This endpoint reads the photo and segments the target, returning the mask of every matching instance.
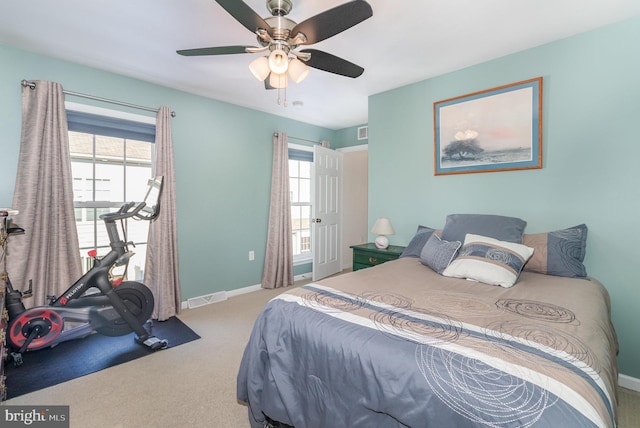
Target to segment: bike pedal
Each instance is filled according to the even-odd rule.
[[[21,353],[13,352],[10,353],[10,354],[13,360],[13,363],[15,367],[19,366],[23,364],[23,358]]]
[[[153,350],[157,350],[164,349],[168,347],[168,341],[165,339],[160,339],[154,336],[150,336],[145,340],[141,343]]]

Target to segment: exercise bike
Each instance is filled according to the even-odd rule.
[[[7,339],[14,365],[22,365],[24,353],[54,346],[68,340],[83,338],[95,332],[108,336],[121,336],[135,331],[137,342],[154,351],[168,347],[168,341],[154,336],[150,333],[150,317],[154,308],[154,298],[152,293],[144,284],[134,281],[123,281],[129,260],[135,254],[127,248],[134,244],[126,241],[126,231],[123,220],[128,218],[151,221],[158,217],[163,177],[150,178],[145,200],[137,204],[133,202],[123,204],[118,211],[100,215],[106,226],[111,250],[103,257],[98,257],[95,249],[88,253],[93,259],[93,267],[58,297],[48,295],[50,304],[26,309],[22,300],[32,294],[31,280],[25,293],[14,289],[6,271],[6,258],[4,273],[6,288],[6,306],[9,317]],[[3,245],[5,251],[7,238],[10,234],[25,232],[20,228],[5,227]],[[123,231],[124,240],[119,237],[118,220]],[[118,276],[114,271],[124,269],[124,274]]]

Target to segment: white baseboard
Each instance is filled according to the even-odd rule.
[[[261,284],[254,285],[232,290],[215,293],[191,298],[186,301],[182,301],[181,306],[181,310],[189,309],[189,301],[195,301],[199,300],[200,302],[199,306],[206,304],[218,303],[232,297],[256,291],[261,290]],[[294,276],[294,282],[312,277],[312,273],[310,272]],[[212,298],[213,294],[217,297]],[[224,295],[224,298],[220,297]]]
[[[249,286],[238,289],[227,291],[227,295],[228,297],[232,297],[252,292],[257,291],[261,289],[261,284],[257,284],[255,285]]]
[[[308,279],[312,277],[312,272],[307,272],[309,273],[306,273],[294,276],[294,282],[297,281],[304,279]]]
[[[623,387],[632,390],[640,392],[640,379],[629,376],[622,374],[620,374],[618,378],[618,383],[620,387]]]

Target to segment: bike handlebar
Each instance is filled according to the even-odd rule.
[[[137,204],[137,206],[135,202],[129,202],[122,205],[118,211],[110,213],[107,213],[100,215],[100,218],[106,222],[118,220],[132,217],[136,217],[144,219],[144,217],[136,215],[146,206],[146,202],[141,202]],[[134,207],[133,211],[130,211],[132,207]]]
[[[133,202],[124,203],[116,212],[101,214],[100,218],[107,222],[113,222],[117,220],[134,217],[137,219],[151,221],[156,219],[159,214],[160,203],[160,199],[162,191],[164,176],[158,176],[149,180],[147,190],[144,201],[139,203]]]
[[[128,212],[130,208],[134,206],[136,204],[133,202],[129,202],[122,205],[118,212],[123,213],[124,213]]]

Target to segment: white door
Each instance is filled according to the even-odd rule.
[[[318,280],[341,271],[341,262],[342,230],[341,226],[342,208],[342,153],[315,145],[314,150],[314,158],[312,170],[312,225],[313,267],[312,280]]]

